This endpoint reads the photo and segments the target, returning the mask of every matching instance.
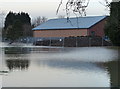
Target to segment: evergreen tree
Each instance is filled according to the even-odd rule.
[[[8,39],[12,41],[14,41],[20,37],[23,37],[32,36],[31,23],[31,19],[28,14],[29,13],[20,12],[22,13],[14,13],[10,11],[7,15],[5,19],[5,23],[4,32],[5,35],[4,36]]]
[[[110,39],[114,45],[120,46],[120,39],[119,41],[120,35],[120,2],[112,2],[110,6],[110,17],[108,19],[105,29],[105,33]]]
[[[17,39],[22,36],[22,31],[23,33],[22,28],[22,24],[20,20],[16,20],[13,24],[12,27],[9,27],[7,32],[6,35],[7,39],[11,40],[11,44],[13,42]]]
[[[8,26],[13,25],[14,21],[16,17],[15,13],[14,13],[10,11],[7,15],[5,19],[5,27],[3,28],[7,29]]]

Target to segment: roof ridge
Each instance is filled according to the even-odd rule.
[[[76,18],[88,18],[99,17],[105,17],[109,15],[102,15],[100,16],[89,16],[79,17]],[[52,18],[54,19],[50,19],[47,21],[52,20],[57,20],[62,19],[66,19],[68,18]],[[77,19],[75,18],[77,17],[72,17],[70,18],[68,19]]]

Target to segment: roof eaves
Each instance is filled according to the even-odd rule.
[[[59,28],[53,29],[33,29],[33,31],[38,30],[71,30],[76,29],[74,30],[79,29],[86,29],[91,28],[89,27],[87,28],[61,28],[57,29]]]

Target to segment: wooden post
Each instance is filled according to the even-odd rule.
[[[35,46],[37,42],[36,38],[37,39],[35,36]]]
[[[103,36],[102,38],[102,47],[103,45]]]
[[[91,37],[89,37],[89,48],[91,45]]]
[[[51,46],[51,36],[50,38],[50,42],[49,46]]]
[[[76,38],[76,48],[77,46],[77,36]]]
[[[90,46],[90,37],[89,39],[89,48]]]
[[[64,37],[63,39],[63,48],[64,46]]]

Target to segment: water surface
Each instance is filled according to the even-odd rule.
[[[117,62],[118,56],[118,49],[113,47],[82,47],[76,48],[64,47],[66,48],[60,47],[34,47],[30,46],[32,47],[3,47],[1,52],[0,55],[2,55],[2,60],[3,65],[2,68],[7,71],[8,71],[8,73],[3,75],[2,82],[3,87],[106,87],[115,86],[116,82],[113,80],[117,78],[115,76],[111,76],[112,72],[110,66],[114,64],[113,63]],[[114,74],[117,74],[117,68],[115,72],[114,70]],[[111,65],[109,66],[108,64],[111,63]],[[115,78],[110,78],[113,77]]]

